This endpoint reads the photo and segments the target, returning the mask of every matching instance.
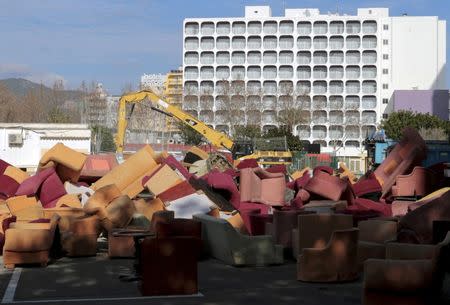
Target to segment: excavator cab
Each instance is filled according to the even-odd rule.
[[[237,160],[241,158],[242,157],[247,156],[253,154],[254,148],[253,141],[249,139],[250,140],[241,139],[243,140],[236,140],[233,145],[231,151],[233,160]]]

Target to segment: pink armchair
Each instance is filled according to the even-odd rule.
[[[434,181],[435,173],[431,170],[420,166],[416,166],[410,174],[404,175],[398,175],[395,179],[395,184],[392,188],[392,195],[395,197],[422,197],[432,192],[436,181]]]
[[[260,168],[246,168],[240,170],[240,202],[257,202],[273,206],[281,206],[285,205],[285,200],[284,196],[286,187],[285,175],[281,173],[270,173]]]

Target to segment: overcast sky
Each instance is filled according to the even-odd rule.
[[[274,0],[270,1],[214,0],[84,0],[0,0],[0,79],[11,77],[20,77],[50,85],[57,79],[63,79],[68,88],[77,88],[83,80],[102,82],[107,90],[118,95],[127,84],[137,85],[142,73],[165,73],[169,70],[175,69],[182,64],[182,26],[184,18],[195,17],[209,17],[244,16],[244,5],[271,5],[273,15],[281,15],[284,8],[318,8],[324,13],[338,9],[341,13],[356,14],[357,7],[390,7],[390,15],[437,15],[441,19],[450,20],[450,0],[397,0],[393,1],[381,0]],[[447,80],[450,88],[450,74],[447,67]],[[449,31],[447,26],[447,40],[450,44]],[[449,50],[447,46],[447,58],[450,58]]]

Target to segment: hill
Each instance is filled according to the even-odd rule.
[[[26,95],[28,91],[33,90],[42,90],[43,96],[51,94],[52,89],[43,85],[35,83],[25,79],[19,78],[9,78],[0,80],[0,84],[5,85],[16,97],[21,97]],[[62,90],[63,94],[69,99],[78,99],[81,95],[81,91],[73,90]]]

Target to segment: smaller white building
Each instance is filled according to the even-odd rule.
[[[1,159],[17,167],[25,169],[30,172],[35,171],[42,156],[57,143],[61,143],[75,150],[83,153],[90,154],[91,148],[91,132],[87,124],[56,124],[0,123],[0,159]]]
[[[166,76],[165,74],[145,74],[141,76],[141,81],[140,83],[141,89],[150,89],[158,92],[158,93],[163,91],[164,87],[164,83]]]

